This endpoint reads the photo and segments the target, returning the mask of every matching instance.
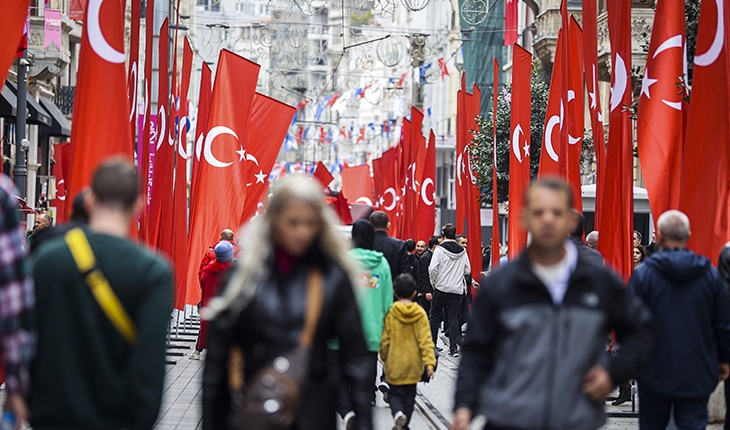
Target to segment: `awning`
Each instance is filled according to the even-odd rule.
[[[52,101],[41,96],[40,101],[41,106],[50,114],[52,121],[52,125],[47,127],[42,127],[40,131],[50,136],[54,136],[69,137],[71,130],[71,124],[67,118],[63,114],[53,101]]]
[[[15,95],[7,86],[3,85],[0,94],[0,117],[9,118],[14,118],[16,115],[16,110],[17,100]]]
[[[26,103],[29,116],[27,122],[29,124],[43,125],[50,126],[53,124],[50,116],[40,105],[30,93],[27,93],[27,103]],[[6,80],[6,84],[17,97],[17,87],[12,83]]]

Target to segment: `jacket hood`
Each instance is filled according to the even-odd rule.
[[[368,220],[358,220],[353,224],[352,231],[352,237],[353,243],[356,248],[360,248],[368,250],[372,250],[374,246],[375,236],[375,231],[373,226]]]
[[[371,271],[377,268],[381,263],[384,255],[380,252],[361,248],[356,248],[350,251],[350,255],[362,265],[362,268],[368,271]]]
[[[711,264],[710,260],[689,250],[684,249],[682,250],[663,250],[655,254],[644,262],[644,264],[657,270],[666,281],[672,284],[686,284],[702,275],[709,270]]]
[[[395,302],[392,307],[391,311],[396,319],[403,323],[407,324],[411,324],[416,322],[422,312],[425,312],[421,306],[417,303],[413,302],[409,303]]]
[[[439,245],[446,255],[455,260],[460,258],[464,254],[466,250],[456,242],[452,240],[446,240]]]

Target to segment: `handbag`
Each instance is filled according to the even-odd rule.
[[[295,420],[298,410],[302,386],[306,381],[311,355],[311,348],[323,305],[324,285],[323,274],[318,271],[311,271],[307,281],[306,304],[303,330],[300,336],[298,345],[291,350],[272,360],[271,364],[258,370],[246,384],[238,372],[239,385],[243,389],[233,389],[232,398],[232,411],[228,420],[228,429],[233,430],[284,430],[289,428]],[[239,358],[233,366],[242,366],[242,353],[238,352]]]

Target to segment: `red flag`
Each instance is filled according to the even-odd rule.
[[[137,102],[139,75],[138,61],[139,57],[141,9],[141,1],[131,1],[131,8],[130,37],[129,66],[127,77],[128,81],[128,86],[129,120],[129,125],[131,132],[132,140],[130,143],[136,148],[135,141],[137,121]],[[139,168],[140,177],[145,181],[142,183],[146,184],[146,173]],[[138,154],[138,162],[142,160],[141,154]]]
[[[690,248],[714,261],[724,245],[730,238],[730,183],[729,179],[730,153],[730,82],[728,78],[730,67],[730,17],[727,0],[702,1],[700,13],[689,115],[682,166],[682,178],[679,208],[690,217],[692,236],[689,244]]]
[[[510,222],[508,227],[509,259],[512,260],[517,257],[527,244],[527,233],[517,221],[523,210],[523,197],[530,183],[530,151],[531,97],[530,80],[532,65],[532,57],[530,53],[516,43],[513,47],[513,74],[511,107],[511,145],[509,170],[510,174],[509,189],[509,202]],[[556,63],[554,70],[559,68]]]
[[[335,179],[330,172],[324,164],[321,161],[317,162],[313,177],[320,182],[323,188],[328,188],[330,183]]]
[[[564,122],[565,111],[562,98],[562,66],[563,58],[564,30],[559,30],[555,58],[551,79],[549,95],[546,113],[544,131],[542,143],[541,155],[539,163],[538,176],[540,178],[548,176],[559,176],[560,172],[559,168],[559,164],[561,132]]]
[[[20,40],[24,32],[29,9],[29,0],[17,0],[4,4],[0,18],[0,40],[4,41],[0,46],[0,78],[0,82],[4,82],[8,71],[19,46],[10,42]]]
[[[56,194],[55,205],[57,212],[56,220],[58,224],[68,222],[70,209],[67,212],[67,202],[71,202],[75,196],[69,196],[66,185],[67,169],[69,168],[70,154],[70,143],[66,142],[61,144],[54,145],[54,159],[56,163],[53,168],[53,172],[56,179]]]
[[[654,221],[665,211],[679,206],[683,133],[684,91],[678,91],[678,85],[685,74],[684,64],[685,50],[685,27],[684,0],[663,0],[658,2],[651,37],[639,104],[638,130],[637,135],[639,157]]]
[[[481,218],[480,189],[476,182],[471,165],[471,159],[469,155],[467,158],[468,167],[466,170],[467,182],[470,186],[468,193],[467,222],[467,230],[466,230],[468,242],[475,245],[466,248],[472,271],[472,278],[476,281],[480,281],[482,256],[481,245],[482,241]],[[471,98],[472,107],[471,114],[471,120],[469,123],[469,129],[479,132],[479,125],[476,116],[481,114],[481,91],[477,85],[473,83],[473,94]],[[472,136],[469,136],[469,146],[471,146]]]
[[[437,61],[438,64],[441,72],[441,80],[444,81],[445,76],[450,76],[450,74],[448,70],[448,67],[444,58],[439,58]]]
[[[169,203],[173,197],[174,148],[168,138],[167,128],[168,124],[168,86],[169,50],[169,27],[167,17],[161,26],[158,49],[159,55],[158,103],[156,139],[156,148],[153,173],[153,179],[148,220],[148,243],[153,244],[166,255],[172,258],[172,242],[173,238],[172,229],[168,228],[168,221],[172,216],[172,207]]]
[[[210,68],[206,62],[203,62],[202,65],[198,104],[198,110],[196,122],[194,151],[195,155],[193,158],[193,169],[191,190],[193,194],[196,192],[198,171],[199,169],[202,150],[205,134],[204,134],[210,109],[212,93],[212,73]]]
[[[251,116],[251,127],[249,133],[248,142],[245,153],[245,161],[249,162],[247,172],[248,178],[246,182],[247,188],[246,201],[242,215],[241,224],[248,222],[256,213],[261,194],[268,190],[268,179],[278,155],[296,109],[293,107],[261,94],[257,93],[254,98]]]
[[[22,29],[22,32],[19,44],[18,44],[16,52],[15,57],[22,58],[28,46],[28,35],[30,31],[30,8],[26,7],[25,9],[26,13],[25,18],[25,23]],[[20,0],[19,4],[27,6],[24,1]]]
[[[610,105],[610,124],[605,181],[602,187],[602,197],[605,203],[601,208],[601,219],[608,221],[601,224],[599,250],[603,255],[608,266],[612,268],[626,280],[630,277],[633,267],[632,255],[633,207],[633,158],[632,127],[629,108],[632,101],[630,70],[631,66],[631,0],[613,0],[608,3],[608,21],[612,54],[612,91]]]
[[[418,206],[418,239],[427,241],[434,234],[435,230],[436,188],[435,190],[436,176],[436,143],[434,131],[432,129],[429,135],[428,145],[425,150],[426,154],[423,163],[423,171],[420,177],[420,186]]]
[[[584,109],[583,44],[583,37],[581,28],[575,18],[571,16],[568,27],[570,33],[567,59],[568,61],[568,84],[566,110],[568,125],[568,152],[567,169],[568,177],[574,197],[574,208],[582,213],[581,172],[580,172],[585,120]]]
[[[402,74],[397,84],[397,87],[403,87],[404,84],[407,76],[408,76],[408,72],[406,72]]]
[[[469,154],[468,147],[469,143],[472,139],[470,128],[473,123],[473,110],[472,95],[466,92],[466,75],[462,72],[461,88],[457,93],[457,125],[456,148],[456,182],[455,186],[456,200],[456,228],[458,233],[463,233],[467,216],[469,212],[470,206],[472,185],[470,180],[469,169]]]
[[[419,185],[416,173],[418,169],[417,160],[419,146],[425,147],[425,140],[421,132],[424,116],[422,112],[415,108],[411,108],[411,126],[409,136],[409,142],[404,142],[402,156],[401,169],[399,177],[405,181],[401,184],[402,200],[403,205],[400,218],[401,226],[401,235],[403,239],[411,238],[416,240],[419,232],[418,227],[418,199]]]
[[[603,180],[602,173],[604,169],[606,154],[603,120],[598,83],[597,24],[597,4],[593,1],[583,1],[582,6],[582,16],[584,44],[585,79],[589,98],[588,102],[594,146],[596,155],[596,189],[600,191]],[[595,229],[599,230],[600,217],[602,200],[598,191],[596,201]]]
[[[505,0],[505,18],[504,41],[504,46],[509,46],[517,42],[519,37],[518,34],[518,0]]]
[[[142,154],[138,154],[138,162],[141,179],[141,192],[146,203],[142,208],[140,224],[141,236],[150,245],[154,246],[157,244],[151,240],[151,230],[155,230],[150,225],[149,206],[150,208],[151,191],[149,182],[153,172],[150,158],[151,132],[151,103],[152,75],[153,69],[152,65],[153,51],[154,5],[154,0],[148,0],[146,6],[146,28],[145,37],[146,43],[145,50],[144,89],[144,110],[143,129],[139,137],[141,141]]]
[[[71,158],[69,170],[69,195],[74,196],[90,183],[94,172],[102,162],[111,156],[122,156],[131,162],[133,158],[133,149],[128,119],[129,113],[128,104],[124,46],[124,8],[120,1],[102,3],[98,14],[90,14],[87,9],[86,28],[97,28],[100,32],[84,31],[82,37],[76,90],[74,99]]]
[[[350,208],[349,209],[348,201],[345,196],[341,191],[335,199],[334,204],[334,209],[336,214],[340,220],[343,225],[349,225],[353,223],[353,220]]]
[[[192,212],[188,251],[187,286],[185,303],[194,305],[200,301],[200,290],[197,275],[200,260],[210,245],[211,241],[215,240],[223,229],[238,229],[246,198],[246,187],[239,186],[241,179],[247,177],[245,157],[241,157],[247,140],[252,108],[260,66],[227,50],[222,50],[219,58],[208,123],[199,172],[199,181]]]
[[[370,172],[370,167],[365,164],[360,166],[350,167],[343,167],[341,175],[342,177],[342,192],[347,196],[349,201],[374,207],[373,198],[373,181]]]
[[[392,148],[382,153],[381,157],[373,160],[374,185],[375,189],[376,205],[377,209],[386,213],[389,217],[391,224],[391,228],[389,234],[392,236],[395,229],[395,224],[398,205],[400,198],[397,189],[397,185],[396,174],[397,174],[395,154],[397,148]]]
[[[499,216],[498,197],[497,152],[497,124],[498,114],[497,110],[498,102],[498,85],[499,65],[496,58],[493,58],[494,81],[493,90],[494,88],[493,103],[493,133],[492,137],[493,143],[492,147],[493,155],[493,170],[492,187],[493,191],[492,200],[492,217],[493,219],[492,234],[491,270],[493,271],[499,266],[500,252]]]

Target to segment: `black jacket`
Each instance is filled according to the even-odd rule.
[[[484,278],[480,292],[476,299],[463,347],[455,398],[455,409],[466,407],[476,413],[484,413],[494,426],[515,429],[598,429],[606,421],[602,403],[592,402],[582,391],[582,382],[587,371],[596,364],[604,365],[615,383],[621,383],[637,375],[650,353],[651,336],[648,311],[632,298],[620,280],[606,268],[591,263],[579,255],[562,304],[556,307],[548,290],[533,273],[528,255],[525,251],[515,260]],[[613,329],[621,341],[621,352],[612,359],[605,353],[605,340]]]
[[[375,234],[374,250],[382,253],[388,262],[391,270],[392,279],[395,280],[400,274],[409,272],[408,257],[404,241],[390,237],[386,232],[380,231],[376,231]]]
[[[306,278],[311,267],[321,267],[325,277],[324,303],[314,341],[308,381],[302,389],[298,416],[293,426],[296,430],[336,430],[336,395],[339,378],[347,377],[353,384],[353,399],[358,420],[357,430],[371,430],[371,409],[369,397],[375,375],[365,342],[353,286],[342,268],[319,252],[314,252],[305,261],[299,264],[289,276],[283,277],[274,269],[273,257],[264,269],[268,274],[260,284],[254,299],[240,314],[233,317],[223,314],[210,322],[207,343],[208,351],[203,378],[203,430],[218,430],[227,428],[226,422],[230,409],[227,363],[231,346],[238,343],[243,349],[245,365],[244,374],[247,381],[261,368],[270,365],[275,358],[296,346],[304,324],[306,289]],[[327,341],[336,337],[340,339],[339,361],[342,371],[330,371],[339,367],[328,361],[332,355],[327,353]]]
[[[576,246],[580,255],[588,261],[594,264],[600,265],[604,265],[604,260],[602,254],[584,244],[581,238],[571,236],[570,238]]]
[[[644,248],[646,252],[649,257],[658,252],[659,250],[658,244],[656,242],[652,242]]]
[[[428,270],[433,254],[429,248],[422,256],[419,262],[418,294],[423,295],[429,293],[433,294],[433,287],[431,283]]]
[[[407,258],[408,270],[404,273],[410,273],[416,283],[420,282],[419,281],[420,271],[420,260],[415,256],[417,255],[409,254],[408,253]]]
[[[628,288],[646,304],[653,314],[655,338],[655,348],[650,360],[639,379],[640,389],[669,398],[696,398],[709,396],[716,387],[718,380],[718,363],[730,361],[730,308],[724,284],[719,273],[708,259],[688,250],[662,250],[648,259],[634,273]]]

